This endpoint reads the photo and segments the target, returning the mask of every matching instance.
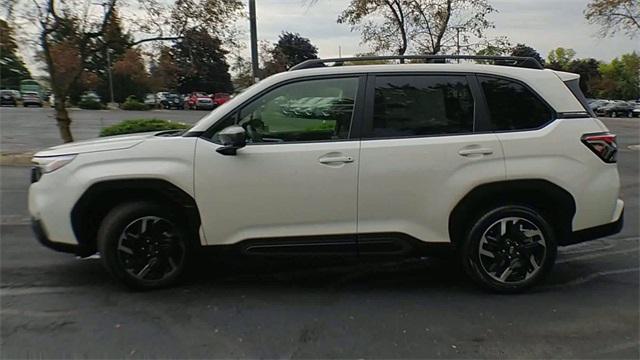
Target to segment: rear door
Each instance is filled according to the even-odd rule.
[[[463,74],[440,74],[418,73],[414,74],[380,74],[369,77],[367,88],[367,109],[363,124],[359,171],[358,222],[358,236],[359,248],[362,253],[399,250],[395,245],[399,239],[416,239],[429,242],[449,242],[448,225],[449,214],[460,199],[473,188],[482,183],[505,180],[504,158],[501,146],[495,134],[476,132],[479,122],[487,117],[479,104],[478,86],[474,76]]]

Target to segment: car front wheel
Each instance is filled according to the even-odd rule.
[[[98,247],[103,263],[107,269],[114,277],[130,287],[140,289],[148,289],[164,287],[175,284],[184,272],[189,254],[189,245],[187,228],[178,216],[159,203],[141,201],[122,204],[112,209],[104,219],[99,229],[98,236]]]
[[[489,290],[505,293],[513,293],[522,291],[540,282],[551,269],[555,261],[557,250],[557,246],[555,236],[551,226],[538,211],[527,206],[515,205],[507,205],[492,209],[478,218],[472,226],[461,249],[461,253],[464,270],[476,283]]]

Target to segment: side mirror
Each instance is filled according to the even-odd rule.
[[[223,129],[218,133],[218,137],[220,141],[223,146],[216,149],[217,152],[224,155],[236,155],[237,149],[244,147],[246,144],[246,134],[244,129],[240,126],[236,125],[232,125]]]

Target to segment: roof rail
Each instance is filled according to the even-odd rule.
[[[464,55],[393,55],[389,56],[369,56],[341,58],[313,59],[307,60],[296,65],[289,69],[289,71],[313,68],[328,66],[325,63],[334,63],[334,66],[342,66],[346,62],[372,61],[383,60],[398,60],[402,63],[406,60],[425,60],[429,63],[445,63],[449,60],[463,60],[486,61],[492,61],[494,65],[501,65],[521,67],[535,69],[544,69],[542,65],[535,59],[531,57],[505,56],[486,56]]]

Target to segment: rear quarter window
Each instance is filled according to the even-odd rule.
[[[554,112],[539,97],[526,87],[518,82],[506,79],[484,76],[479,76],[478,78],[484,93],[490,115],[490,120],[491,130],[502,131],[533,129],[540,128],[554,119]]]

